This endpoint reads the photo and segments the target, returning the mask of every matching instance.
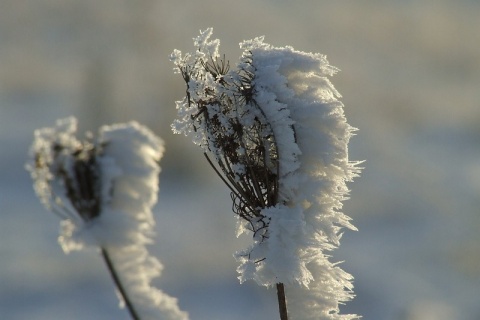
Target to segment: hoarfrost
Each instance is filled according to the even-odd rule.
[[[210,152],[215,155],[217,171],[232,191],[234,210],[244,221],[238,223],[238,235],[248,230],[253,234],[253,245],[235,254],[240,264],[238,268],[240,282],[253,278],[259,285],[270,286],[283,282],[291,293],[287,293],[293,319],[353,319],[356,315],[340,315],[338,305],[353,298],[352,277],[330,261],[327,253],[339,246],[342,228],[357,230],[350,222],[350,218],[341,212],[342,202],[347,198],[349,190],[346,184],[360,173],[359,162],[350,162],[348,156],[348,143],[356,129],[347,124],[339,94],[328,78],[339,70],[330,65],[325,55],[297,51],[290,47],[275,47],[268,44],[260,37],[239,43],[243,52],[234,69],[219,53],[219,40],[210,40],[212,29],[206,29],[194,42],[197,49],[194,54],[182,55],[177,49],[172,55],[172,60],[187,84],[187,96],[177,104],[179,118],[173,124],[174,132],[191,136],[203,149],[206,155]]]

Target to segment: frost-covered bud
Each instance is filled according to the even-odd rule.
[[[151,286],[151,280],[160,275],[163,265],[154,257],[150,256],[145,245],[153,241],[155,221],[151,210],[157,200],[158,187],[159,163],[164,151],[163,141],[145,127],[135,122],[101,127],[97,139],[90,134],[83,140],[76,139],[77,122],[74,117],[58,120],[55,127],[36,130],[33,144],[30,151],[32,160],[26,165],[34,182],[34,189],[43,204],[62,218],[59,242],[66,253],[88,247],[95,248],[100,251],[112,275],[120,295],[122,305],[125,303],[134,319],[153,319],[184,320],[188,318],[187,314],[178,308],[176,299]]]
[[[243,53],[234,69],[218,55],[219,40],[209,40],[213,29],[208,29],[195,39],[196,53],[183,56],[177,49],[172,56],[177,72],[181,73],[187,85],[187,94],[183,100],[177,102],[178,118],[173,125],[174,132],[192,136],[195,143],[202,147],[211,165],[231,190],[235,213],[242,219],[239,225],[239,233],[246,231],[253,234],[253,245],[235,255],[239,262],[240,281],[252,279],[261,285],[272,286],[282,282],[290,288],[289,302],[292,319],[352,319],[355,315],[339,315],[338,304],[353,297],[351,281],[352,277],[328,260],[327,252],[339,245],[342,227],[355,230],[349,218],[340,211],[348,193],[347,183],[359,174],[358,162],[348,160],[348,143],[355,129],[346,122],[340,96],[328,79],[338,70],[331,66],[324,55],[301,52],[289,47],[274,47],[265,43],[263,37],[241,42]]]

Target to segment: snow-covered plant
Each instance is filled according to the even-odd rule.
[[[178,308],[176,299],[151,286],[151,279],[160,275],[163,266],[157,259],[149,254],[146,245],[152,242],[155,222],[151,210],[157,199],[158,187],[159,163],[164,150],[163,141],[146,128],[135,122],[101,127],[97,139],[88,133],[83,141],[75,138],[77,123],[74,117],[58,120],[55,127],[36,130],[33,144],[30,151],[32,160],[26,165],[34,181],[34,188],[42,203],[61,218],[61,233],[59,239],[60,244],[66,253],[88,247],[97,249],[103,258],[116,286],[121,305],[126,307],[133,319],[188,320],[187,314]]]
[[[227,60],[219,54],[219,39],[211,40],[212,29],[207,29],[194,39],[196,52],[184,55],[176,49],[171,56],[176,72],[181,74],[187,86],[186,97],[177,103],[178,117],[172,126],[174,132],[191,136],[194,142],[202,148],[206,158],[231,191],[234,212],[239,216],[238,233],[249,232],[253,235],[253,245],[235,255],[240,264],[238,268],[240,282],[251,279],[264,286],[277,286],[281,319],[288,319],[285,291],[288,297],[288,313],[291,319],[355,319],[357,315],[339,315],[339,304],[353,298],[351,276],[329,260],[328,252],[339,246],[342,228],[355,229],[348,216],[341,212],[342,201],[346,199],[349,191],[346,184],[359,174],[360,168],[348,159],[348,143],[355,129],[346,122],[340,96],[328,78],[338,71],[329,64],[324,55],[300,52],[290,47],[274,47],[264,42],[262,37],[240,43],[243,52],[238,63],[232,68]]]

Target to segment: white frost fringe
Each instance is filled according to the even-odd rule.
[[[252,278],[263,285],[272,286],[279,281],[287,285],[288,297],[292,319],[353,319],[356,315],[339,315],[338,303],[349,300],[353,297],[351,281],[353,277],[328,260],[324,252],[332,250],[340,244],[341,228],[357,229],[350,223],[350,218],[340,211],[349,191],[346,184],[359,174],[357,163],[348,161],[348,142],[356,129],[347,124],[339,94],[328,79],[338,70],[330,65],[324,55],[299,52],[290,47],[277,48],[264,43],[262,37],[240,44],[252,61],[252,66],[255,71],[255,85],[268,99],[257,101],[264,111],[274,102],[287,108],[294,123],[295,138],[300,152],[297,157],[298,165],[285,164],[286,171],[280,173],[280,194],[286,204],[266,209],[264,213],[272,219],[269,228],[270,237],[262,243],[255,243],[253,250],[265,251],[266,262],[258,266]],[[275,119],[269,122],[275,125],[280,121]]]

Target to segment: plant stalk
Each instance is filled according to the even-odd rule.
[[[101,248],[101,254],[107,266],[109,272],[121,296],[130,315],[133,320],[141,320],[134,307],[128,296],[126,291],[119,277],[108,252],[105,248]]]
[[[284,284],[282,283],[277,283],[276,288],[277,286],[277,292],[278,302],[279,306],[280,320],[288,320],[288,316],[287,309],[285,293]]]

